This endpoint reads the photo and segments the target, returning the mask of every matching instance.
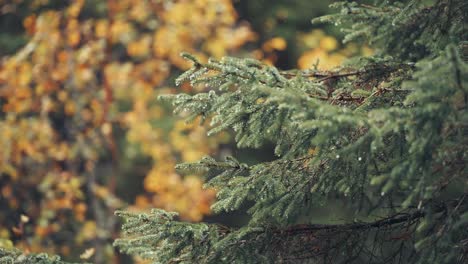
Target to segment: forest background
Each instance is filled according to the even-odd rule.
[[[187,124],[181,118],[173,115],[171,108],[156,99],[159,94],[191,92],[191,85],[175,88],[174,79],[190,66],[178,55],[182,52],[190,52],[202,60],[230,55],[255,58],[283,69],[308,68],[328,69],[357,54],[365,55],[373,53],[368,47],[350,43],[342,44],[339,28],[310,24],[310,19],[332,12],[327,8],[331,1],[279,0],[232,1],[228,0],[111,0],[65,1],[43,0],[0,0],[0,247],[16,247],[26,252],[45,252],[62,255],[65,260],[99,263],[131,263],[136,260],[118,254],[112,246],[112,241],[119,236],[119,224],[114,214],[115,209],[145,210],[156,207],[179,212],[182,220],[218,222],[231,226],[241,226],[246,217],[242,211],[210,217],[210,206],[215,197],[215,190],[204,190],[201,175],[179,175],[174,168],[176,163],[198,160],[206,154],[225,156],[233,153],[233,143],[228,133],[209,137],[199,123]],[[272,150],[247,150],[234,152],[243,162],[252,163],[271,159]],[[329,211],[337,218],[346,218],[346,212],[329,207]]]

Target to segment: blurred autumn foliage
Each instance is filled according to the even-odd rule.
[[[279,34],[259,38],[248,22],[240,20],[231,0],[181,0],[151,1],[139,0],[77,1],[17,0],[13,1],[0,1],[3,13],[27,12],[22,23],[28,39],[14,54],[2,57],[0,68],[0,240],[0,246],[15,246],[27,251],[43,251],[56,253],[75,259],[83,252],[97,264],[115,257],[109,242],[116,236],[114,210],[128,205],[135,210],[157,207],[178,212],[183,220],[198,221],[210,213],[210,206],[215,196],[215,190],[203,190],[200,175],[180,175],[174,170],[175,163],[199,160],[204,155],[214,153],[221,145],[229,143],[229,135],[223,134],[207,138],[205,129],[197,124],[187,124],[168,113],[168,107],[155,99],[159,93],[176,93],[173,83],[175,76],[190,66],[179,56],[180,52],[190,52],[202,60],[232,54],[255,57],[271,64],[277,63],[278,53],[286,51],[290,43]],[[297,64],[301,68],[320,67],[324,69],[338,64],[353,52],[370,52],[364,48],[340,45],[335,38],[316,28],[312,31],[293,31],[301,54]],[[142,183],[134,183],[141,173],[144,177]],[[188,85],[181,88],[189,94],[192,88]],[[129,187],[140,185],[140,189],[131,191]]]
[[[340,45],[335,37],[328,35],[321,29],[315,29],[308,32],[300,33],[297,35],[298,44],[305,50],[298,60],[297,67],[300,69],[308,69],[317,67],[318,69],[325,70],[338,66],[347,58],[360,54],[367,56],[371,55],[373,51],[369,47],[365,46],[360,47],[353,43],[349,43],[345,45],[341,46]]]
[[[170,77],[187,66],[179,56],[181,51],[190,51],[201,57],[221,56],[238,49],[247,42],[256,38],[248,26],[237,22],[237,15],[230,1],[209,0],[191,1],[108,1],[97,6],[81,0],[72,2],[63,9],[42,11],[38,14],[32,14],[24,19],[24,26],[30,38],[27,44],[13,56],[3,59],[0,70],[0,100],[1,104],[0,143],[2,150],[0,154],[1,195],[0,236],[5,239],[13,238],[16,246],[33,251],[52,251],[67,255],[74,244],[88,248],[95,239],[107,240],[112,238],[114,222],[113,210],[124,205],[116,193],[116,176],[120,161],[140,155],[150,157],[152,165],[144,181],[145,194],[136,197],[134,208],[159,207],[180,212],[183,219],[197,221],[210,212],[209,206],[214,197],[214,190],[203,190],[200,178],[194,175],[183,178],[173,170],[177,160],[192,161],[216,150],[221,138],[206,138],[204,129],[167,118],[164,107],[154,101],[160,91],[170,92]],[[111,157],[112,168],[105,176],[99,168],[106,162]],[[94,15],[89,9],[95,7],[105,11]],[[23,223],[20,219],[21,214],[29,219]]]

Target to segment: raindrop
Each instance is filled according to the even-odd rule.
[[[384,196],[385,194],[385,192],[381,192],[381,196]]]
[[[339,159],[340,157],[340,155],[336,155],[336,158]]]
[[[362,157],[358,157],[358,161],[361,161],[362,159]]]

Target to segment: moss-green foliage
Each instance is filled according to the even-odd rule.
[[[72,263],[62,261],[60,257],[56,256],[50,256],[44,253],[38,254],[25,254],[18,250],[14,249],[10,249],[0,248],[0,263],[3,264],[70,264]]]
[[[404,60],[416,60],[429,55],[433,55],[451,43],[457,43],[468,40],[466,12],[466,4],[462,1],[428,1],[412,0],[405,3],[395,2],[389,5],[387,1],[376,1],[381,3],[375,6],[360,4],[353,2],[334,2],[333,7],[342,9],[340,13],[316,18],[313,22],[328,22],[343,26],[343,31],[346,35],[344,42],[362,38],[380,49],[383,55],[392,55]]]
[[[148,259],[155,260],[155,263],[167,263],[172,260],[180,262],[185,262],[188,260],[195,261],[204,257],[209,253],[209,249],[212,245],[213,241],[217,241],[219,237],[217,228],[203,224],[191,224],[178,222],[174,221],[175,213],[168,213],[162,210],[154,210],[147,214],[133,214],[128,212],[120,211],[115,214],[125,218],[126,222],[123,226],[124,232],[130,236],[130,238],[116,240],[114,245],[123,249],[124,252],[141,256]]]
[[[213,224],[194,224],[178,222],[174,214],[156,210],[149,214],[117,213],[127,221],[123,227],[126,235],[114,243],[123,251],[149,259],[156,263],[271,263],[275,262],[374,263],[394,262],[411,263],[464,263],[467,259],[468,219],[468,187],[466,162],[468,153],[468,66],[460,54],[466,54],[466,32],[462,30],[467,7],[465,1],[414,1],[372,6],[346,2],[334,5],[342,9],[340,13],[319,20],[349,25],[347,40],[363,34],[381,52],[371,58],[356,59],[342,67],[331,71],[282,71],[250,59],[225,58],[202,63],[187,53],[182,55],[193,64],[193,68],[180,76],[176,83],[188,82],[210,88],[209,92],[193,95],[181,94],[162,97],[174,105],[176,113],[189,113],[188,121],[198,116],[211,119],[211,134],[226,130],[233,130],[238,148],[260,148],[271,143],[275,145],[276,160],[251,165],[243,164],[230,156],[221,161],[208,157],[196,162],[177,166],[182,171],[206,171],[208,186],[218,189],[217,201],[213,206],[214,212],[227,212],[247,207],[251,218],[248,225],[235,229]],[[322,205],[326,206],[337,199],[356,212],[354,221],[336,224],[317,224],[310,214],[311,208]]]

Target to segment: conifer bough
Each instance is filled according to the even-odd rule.
[[[162,96],[174,104],[176,113],[187,112],[189,121],[201,116],[203,120],[210,118],[211,134],[233,129],[238,148],[260,148],[268,144],[275,144],[276,160],[246,165],[229,156],[222,162],[208,156],[198,162],[178,165],[178,170],[204,172],[207,177],[207,186],[217,189],[217,202],[211,207],[217,214],[247,208],[250,218],[248,224],[237,229],[215,224],[177,222],[176,214],[154,209],[150,214],[116,213],[126,219],[123,228],[126,237],[114,241],[122,251],[162,263],[468,263],[468,181],[466,163],[468,155],[468,112],[468,66],[465,61],[468,50],[466,26],[467,5],[465,1],[448,1],[414,1],[390,3],[379,1],[373,6],[344,2],[334,4],[342,12],[313,20],[343,25],[347,41],[364,38],[377,50],[376,55],[366,58],[355,58],[339,68],[328,71],[281,71],[252,59],[226,58],[202,63],[189,54],[181,55],[193,63],[193,67],[177,79],[178,84],[186,82],[208,88],[209,92],[192,95],[183,94]],[[352,216],[338,223],[317,214],[317,207],[343,208],[353,212]]]
[[[189,54],[183,54],[194,66],[177,79],[178,84],[185,82],[206,87],[210,92],[193,95],[181,94],[162,97],[175,105],[175,112],[187,112],[190,120],[200,117],[211,120],[211,134],[226,130],[233,130],[238,148],[260,148],[274,143],[276,160],[247,165],[230,156],[220,161],[208,156],[198,162],[178,165],[178,170],[204,172],[207,178],[207,186],[217,189],[217,201],[211,208],[218,213],[247,208],[250,218],[247,224],[239,228],[226,227],[220,224],[186,223],[177,220],[177,214],[156,209],[148,213],[115,212],[124,219],[123,237],[113,242],[121,251],[159,263],[468,263],[468,172],[466,166],[468,154],[468,71],[467,2],[462,0],[414,1],[377,1],[372,5],[344,2],[334,4],[339,13],[313,20],[343,25],[346,41],[361,39],[370,43],[377,52],[373,57],[352,59],[346,64],[331,71],[282,71],[251,59],[227,58],[202,63]],[[318,207],[352,211],[352,215],[338,222],[331,216],[325,220]],[[0,251],[0,259],[16,263],[25,257],[14,251]]]

